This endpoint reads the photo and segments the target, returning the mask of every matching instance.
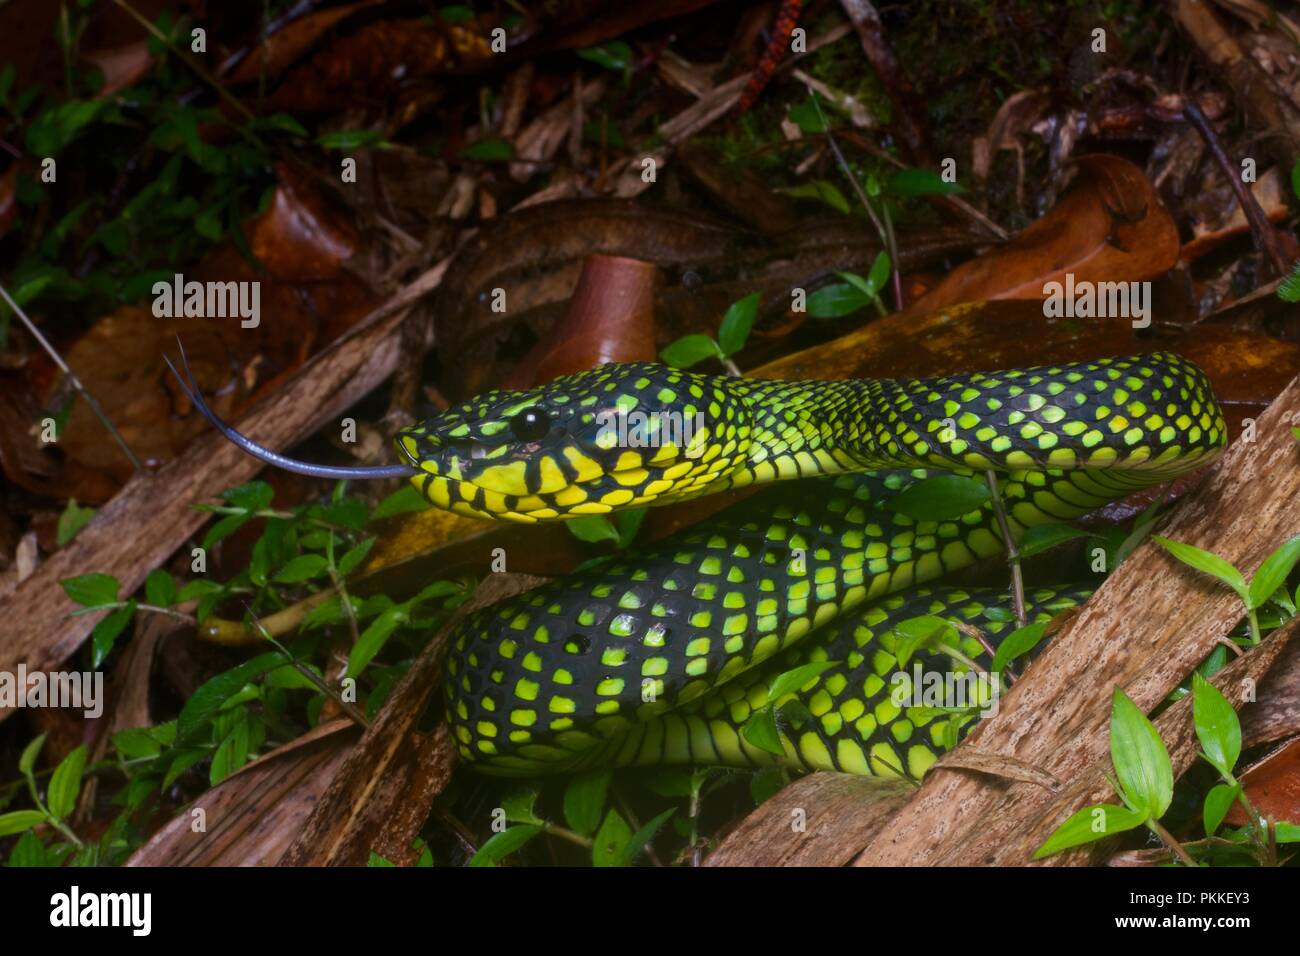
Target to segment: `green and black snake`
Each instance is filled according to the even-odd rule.
[[[991,503],[949,520],[917,520],[887,506],[903,489],[937,469],[964,475],[995,471],[1014,538],[1036,523],[1070,520],[1145,486],[1186,473],[1217,456],[1226,442],[1225,422],[1203,371],[1175,354],[1156,354],[928,379],[787,382],[704,375],[652,364],[606,365],[526,391],[492,391],[464,402],[396,436],[408,464],[365,470],[361,476],[405,474],[434,506],[486,518],[534,522],[671,502],[754,483],[782,482],[692,528],[468,615],[454,633],[446,669],[446,709],[461,755],[487,773],[534,774],[592,766],[671,762],[804,768],[918,777],[954,740],[956,726],[943,709],[899,699],[894,625],[908,617],[935,613],[967,620],[994,641],[1009,631],[1006,592],[926,587],[942,575],[1005,552]],[[802,703],[803,723],[783,729],[784,759],[751,744],[739,731],[776,675],[812,661],[836,662],[781,699]],[[1087,598],[1083,587],[1031,591],[1028,613],[1039,620]],[[311,467],[265,451],[217,421],[228,436],[262,458],[311,474],[353,478],[357,470]],[[949,672],[950,657],[922,653],[922,669]],[[987,665],[987,651],[972,637],[963,637],[965,655]]]

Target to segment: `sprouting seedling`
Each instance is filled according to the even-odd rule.
[[[1300,558],[1300,534],[1286,542],[1265,559],[1248,584],[1244,576],[1234,565],[1212,553],[1191,545],[1175,541],[1159,536],[1153,536],[1154,540],[1171,553],[1174,557],[1193,568],[1211,575],[1230,587],[1238,594],[1246,608],[1251,645],[1259,644],[1261,637],[1258,621],[1258,612],[1286,582],[1287,578]]]
[[[740,376],[740,370],[731,359],[745,344],[756,320],[762,293],[754,293],[732,304],[726,312],[720,325],[717,338],[702,334],[692,334],[677,339],[661,351],[660,356],[669,365],[680,368],[688,368],[706,359],[715,358],[721,362],[731,376]]]

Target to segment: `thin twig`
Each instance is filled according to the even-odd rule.
[[[1011,567],[1013,608],[1018,627],[1023,628],[1028,623],[1025,606],[1023,578],[1018,547],[1011,532],[1004,503],[1001,496],[995,472],[989,469],[985,476],[991,492],[992,507],[998,523],[1009,563]]]
[[[143,471],[144,467],[104,412],[98,402],[84,386],[66,363],[24,311],[12,297],[4,286],[0,283],[0,295],[19,318],[30,333],[63,373],[71,385],[83,398],[96,416],[111,434],[137,472]]]

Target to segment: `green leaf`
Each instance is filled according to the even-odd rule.
[[[1263,562],[1253,576],[1249,585],[1249,606],[1254,609],[1262,607],[1278,589],[1284,586],[1287,578],[1300,558],[1300,535],[1297,535],[1272,552]]]
[[[1277,291],[1278,298],[1286,302],[1293,303],[1300,302],[1300,261],[1296,261],[1291,270],[1282,280],[1278,286]],[[1292,428],[1294,434],[1300,429]]]
[[[894,652],[899,669],[905,667],[915,653],[922,649],[932,649],[956,631],[950,621],[934,615],[922,615],[901,621],[893,629],[897,637]]]
[[[483,845],[469,862],[467,866],[476,867],[496,866],[506,857],[516,852],[542,831],[542,827],[535,825],[515,826],[496,834]]]
[[[355,678],[382,649],[393,632],[408,619],[408,613],[402,604],[385,609],[365,630],[350,652],[346,676]]]
[[[1040,859],[1066,849],[1102,839],[1107,836],[1133,829],[1146,821],[1146,815],[1131,810],[1126,807],[1110,804],[1097,804],[1079,810],[1060,825],[1034,854],[1033,859]],[[1095,815],[1093,811],[1101,811],[1100,815]]]
[[[586,515],[565,520],[564,524],[568,531],[577,539],[589,543],[598,543],[604,541],[612,541],[617,542],[621,539],[618,531],[604,515]]]
[[[501,808],[504,812],[506,820],[511,823],[516,823],[541,825],[545,822],[539,818],[534,808],[539,795],[539,790],[534,786],[524,786],[514,790],[502,799]]]
[[[1280,821],[1275,824],[1275,835],[1278,843],[1295,843],[1300,842],[1300,825]]]
[[[816,180],[812,182],[793,187],[776,190],[795,198],[809,198],[817,200],[845,215],[850,214],[850,205],[847,199],[838,187],[832,183],[824,180]]]
[[[370,521],[376,521],[399,514],[411,512],[417,512],[429,509],[431,505],[414,486],[408,484],[403,486],[382,500],[371,514]]]
[[[872,297],[865,294],[853,283],[826,285],[807,297],[806,306],[809,315],[814,318],[836,318],[848,315],[863,309],[872,303]]]
[[[371,537],[364,540],[349,550],[338,562],[338,574],[345,578],[354,571],[365,559],[377,541],[377,537]]]
[[[594,839],[592,850],[593,865],[597,867],[620,866],[628,853],[628,848],[633,836],[631,828],[617,810],[610,808]]]
[[[787,114],[788,118],[797,125],[803,134],[814,135],[823,133],[827,130],[827,125],[823,116],[818,110],[815,104],[805,101],[791,106]]]
[[[92,668],[99,668],[111,651],[118,637],[130,622],[136,610],[137,603],[133,600],[106,616],[96,624],[92,632]]]
[[[505,140],[497,138],[486,139],[463,148],[458,153],[459,158],[486,162],[497,161],[508,161],[514,158],[514,149],[511,143]]]
[[[1001,673],[1010,662],[1033,650],[1043,638],[1048,622],[1038,622],[1016,629],[998,644],[990,669],[993,674]]]
[[[623,41],[614,41],[599,46],[577,50],[577,54],[580,58],[617,72],[625,72],[631,69],[635,58],[635,54],[631,46]]]
[[[746,721],[742,728],[742,734],[749,743],[765,751],[782,757],[785,753],[777,726],[774,707],[769,705],[755,710]]]
[[[816,661],[801,665],[778,675],[770,684],[767,701],[773,703],[789,693],[795,692],[823,672],[838,665],[840,661]]]
[[[1208,761],[1225,777],[1230,777],[1240,755],[1242,746],[1240,721],[1231,704],[1220,691],[1198,673],[1194,673],[1192,682],[1194,723],[1196,733]]]
[[[885,502],[884,509],[897,513],[901,513],[919,521],[944,521],[960,517],[977,510],[990,500],[991,494],[987,484],[983,480],[955,475],[935,475],[916,482]]]
[[[1204,826],[1207,836],[1213,836],[1221,824],[1232,805],[1237,799],[1241,791],[1241,785],[1217,784],[1207,794],[1204,801],[1203,818]]]
[[[1148,818],[1159,819],[1169,807],[1173,793],[1173,777],[1170,759],[1162,740],[1152,723],[1122,690],[1116,687],[1113,693],[1110,732],[1112,762],[1127,802],[1145,812]]]
[[[354,130],[341,130],[328,133],[318,137],[316,141],[318,145],[327,150],[349,150],[376,145],[386,145],[384,134],[376,130],[358,129]]]
[[[157,607],[170,608],[176,601],[176,584],[171,574],[160,567],[150,572],[145,583],[145,590],[146,602]]]
[[[1025,558],[1042,553],[1068,541],[1091,536],[1088,532],[1082,531],[1060,523],[1047,523],[1028,527],[1021,541],[1019,549],[1021,557]]]
[[[730,356],[738,352],[744,345],[756,320],[762,292],[756,292],[732,304],[726,312],[720,325],[717,340],[719,346],[725,355]]]
[[[176,603],[183,603],[220,592],[222,588],[219,583],[202,578],[189,581],[182,587],[176,597]]]
[[[927,169],[912,168],[898,171],[887,182],[885,190],[895,196],[906,197],[941,194],[957,194],[966,191],[959,183],[945,181],[938,173]]]
[[[250,725],[248,719],[240,719],[219,744],[212,760],[209,775],[209,786],[216,786],[247,763],[250,744]]]
[[[875,257],[867,278],[868,283],[876,290],[884,289],[890,277],[892,270],[892,262],[888,253],[883,250]]]
[[[616,865],[623,866],[629,866],[633,864],[636,858],[654,838],[662,827],[676,812],[676,808],[669,808],[659,814],[641,827],[627,842],[622,855],[618,860]]]
[[[20,833],[44,822],[46,818],[44,814],[35,810],[19,810],[0,815],[0,837],[5,837]]]
[[[115,577],[107,574],[93,572],[71,578],[62,580],[61,584],[66,593],[73,601],[86,607],[99,607],[117,603],[119,583]]]
[[[624,509],[616,512],[612,515],[612,519],[618,531],[618,548],[623,549],[629,546],[635,538],[647,514],[649,508],[638,508]]]
[[[1211,575],[1232,588],[1249,607],[1249,591],[1243,576],[1233,565],[1214,554],[1194,546],[1172,540],[1156,535],[1152,535],[1153,539],[1180,561],[1195,569]]]
[[[678,368],[688,368],[706,359],[722,357],[721,349],[711,337],[700,334],[691,334],[678,339],[667,346],[660,353],[660,357],[666,363]]]
[[[187,743],[221,710],[223,704],[232,696],[238,692],[252,679],[273,668],[281,666],[286,662],[284,656],[277,651],[257,656],[232,669],[211,678],[195,690],[183,707],[177,719],[176,742]]]
[[[250,521],[253,516],[246,513],[224,516],[209,528],[202,541],[202,546],[205,551],[209,550],[219,542],[238,530]]]
[[[42,733],[27,744],[20,757],[18,766],[20,773],[24,776],[30,776],[34,771],[36,761],[48,734]]]
[[[574,775],[566,788],[563,801],[564,816],[570,828],[584,836],[593,833],[600,824],[609,785],[612,778],[612,771],[605,769],[596,769]]]
[[[152,757],[159,755],[162,749],[162,743],[146,728],[130,728],[112,734],[112,743],[119,755],[126,759],[138,759]]]
[[[367,862],[367,867],[376,868],[392,868],[397,865],[372,850],[369,854]]]
[[[290,584],[305,582],[321,574],[327,569],[328,565],[326,558],[320,555],[309,554],[299,556],[289,561],[274,577],[275,582]]]
[[[260,511],[269,507],[273,501],[274,491],[270,485],[263,481],[253,481],[248,483],[230,488],[221,493],[221,497],[231,506],[245,509],[252,512]]]
[[[69,816],[75,808],[76,801],[81,789],[82,777],[89,751],[83,743],[67,755],[54,770],[47,790],[46,803],[51,815],[59,820]]]
[[[79,531],[91,520],[96,513],[96,509],[79,507],[76,499],[72,498],[68,502],[56,525],[56,545],[61,548],[74,538]]]

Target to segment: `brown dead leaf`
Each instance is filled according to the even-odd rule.
[[[1300,822],[1300,735],[1288,741],[1236,776],[1244,788],[1245,793],[1260,814],[1275,821]],[[1240,803],[1234,803],[1224,820],[1231,825],[1240,826],[1248,822]]]
[[[1110,282],[1149,280],[1167,271],[1177,262],[1179,247],[1177,228],[1139,167],[1115,156],[1099,155],[1078,157],[1079,175],[1071,189],[1052,210],[1007,244],[954,269],[935,289],[904,311],[912,316],[962,302],[1007,298],[1043,299],[1046,282],[1063,282],[1066,274],[1073,273],[1075,281]]]
[[[315,11],[285,24],[265,38],[256,49],[235,63],[229,62],[223,64],[220,73],[224,82],[231,86],[257,81],[263,76],[269,79],[275,79],[309,50],[332,28],[359,10],[376,5],[379,0],[367,0],[361,2]]]

